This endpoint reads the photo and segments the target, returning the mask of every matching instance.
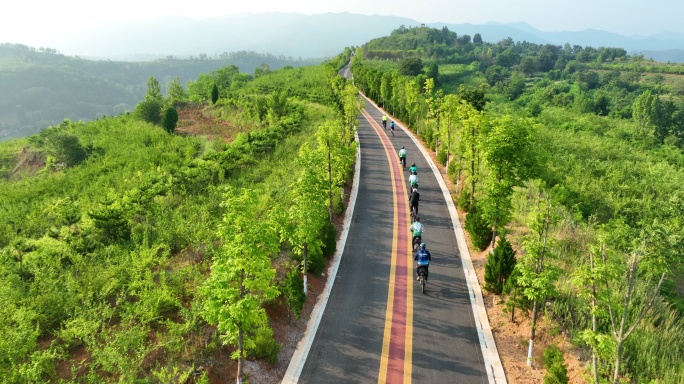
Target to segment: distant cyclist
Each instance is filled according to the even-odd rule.
[[[415,163],[412,163],[411,167],[409,167],[409,171],[410,173],[414,173],[418,174],[417,173],[418,168]]]
[[[414,258],[417,262],[416,269],[416,276],[419,281],[419,275],[420,269],[425,269],[425,280],[428,281],[429,263],[431,260],[431,256],[430,252],[426,248],[426,244],[421,242],[420,247],[414,256]]]
[[[403,145],[399,151],[399,159],[402,166],[404,170],[406,167],[406,150],[404,146]]]
[[[392,134],[393,138],[394,136],[395,125],[394,121],[391,121],[390,124],[390,130]]]
[[[385,113],[382,117],[382,124],[384,129],[388,128],[387,127],[387,120],[388,118],[386,114]]]

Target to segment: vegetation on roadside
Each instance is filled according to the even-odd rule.
[[[542,312],[566,330],[574,343],[583,349],[594,382],[642,382],[681,383],[684,379],[684,344],[665,341],[665,335],[677,341],[684,336],[681,325],[684,299],[682,258],[684,221],[681,186],[684,181],[684,66],[646,62],[640,57],[630,57],[623,48],[541,45],[507,39],[494,43],[485,42],[482,36],[458,35],[446,29],[400,27],[389,36],[376,39],[356,49],[352,69],[356,83],[365,94],[409,125],[446,166],[457,187],[458,206],[468,212],[465,225],[476,248],[495,247],[486,268],[488,289],[501,296],[513,316],[517,307],[534,320]],[[502,227],[517,253],[515,267],[507,278],[502,272],[500,247]],[[529,346],[535,338],[533,326]]]
[[[0,317],[0,369],[4,382],[180,382],[216,379],[231,352],[237,358],[277,359],[279,348],[263,306],[287,306],[297,316],[304,303],[296,291],[304,288],[297,247],[284,232],[300,224],[287,214],[298,179],[305,176],[322,187],[310,195],[309,214],[325,219],[309,225],[303,235],[318,245],[317,257],[330,256],[334,227],[330,226],[329,205],[338,213],[343,205],[343,187],[349,182],[356,148],[346,124],[357,109],[345,105],[344,93],[354,90],[335,74],[348,59],[350,51],[322,65],[262,72],[258,77],[245,76],[231,66],[209,74],[220,95],[215,104],[209,103],[211,94],[200,87],[171,87],[163,97],[157,79],[148,78],[148,93],[143,103],[155,104],[144,113],[124,114],[87,123],[66,120],[31,137],[0,144],[0,276],[4,283],[0,289]],[[218,127],[200,127],[220,134],[213,141],[197,133],[182,136],[187,120],[170,130],[168,112],[176,104],[181,115],[186,107],[214,120]],[[308,167],[297,166],[301,153],[307,154]]]

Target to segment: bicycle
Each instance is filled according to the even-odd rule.
[[[404,157],[400,157],[400,162],[402,165],[404,172],[406,169],[406,158]]]
[[[425,267],[422,267],[418,269],[418,278],[419,284],[421,287],[421,293],[425,295],[425,288],[427,280],[427,271]]]
[[[415,222],[415,220],[418,215],[417,211],[417,207],[415,205],[411,205],[410,217],[411,223]]]

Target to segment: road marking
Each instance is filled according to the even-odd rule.
[[[466,281],[479,340],[489,384],[507,384],[507,380],[491,329],[483,300],[482,293],[470,255],[463,230],[458,219],[458,214],[449,191],[438,169],[425,149],[412,133],[400,124],[395,123],[400,129],[404,130],[409,138],[413,141],[428,163],[437,180],[446,202],[456,237],[460,256]],[[363,98],[381,112],[388,113],[370,99],[361,93]]]
[[[383,339],[383,344],[378,377],[378,383],[410,383],[412,372],[412,327],[413,321],[412,284],[409,290],[409,283],[413,279],[408,230],[409,214],[407,208],[407,193],[402,171],[393,150],[388,149],[392,146],[390,139],[365,109],[363,115],[371,124],[380,139],[386,154],[390,169],[390,176],[392,183],[393,207],[394,216],[393,223],[393,235],[388,296]]]

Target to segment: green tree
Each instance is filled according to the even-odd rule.
[[[178,120],[178,113],[174,107],[170,107],[166,109],[166,110],[162,119],[162,127],[169,133],[173,133],[176,127]]]
[[[505,116],[493,120],[483,144],[483,151],[486,165],[489,171],[486,181],[486,199],[483,207],[485,216],[494,228],[491,243],[493,249],[497,233],[497,228],[505,226],[510,219],[512,207],[510,200],[514,187],[520,185],[528,176],[534,164],[533,144],[534,140],[534,123],[528,119],[515,119],[509,116]]]
[[[470,205],[465,221],[465,228],[468,232],[470,236],[472,244],[479,249],[482,250],[486,249],[491,239],[491,226],[485,219],[476,201],[473,200]]]
[[[497,294],[503,293],[504,285],[513,271],[516,264],[515,252],[512,247],[509,241],[505,237],[495,246],[493,253],[489,255],[485,268],[485,288],[491,292]]]
[[[271,262],[271,256],[277,254],[279,247],[277,232],[268,214],[259,207],[258,194],[250,190],[242,190],[228,189],[221,205],[226,211],[217,233],[221,239],[220,251],[215,254],[211,270],[211,274],[202,287],[204,300],[202,314],[208,323],[215,325],[221,333],[223,342],[237,348],[232,357],[238,360],[237,383],[242,383],[243,365],[245,353],[254,344],[253,337],[260,328],[268,327],[268,317],[262,304],[277,297],[279,293],[274,281],[276,272]]]
[[[422,73],[423,68],[423,64],[421,59],[416,57],[411,57],[409,58],[401,59],[399,65],[399,71],[402,75],[411,77],[416,76]]]
[[[330,121],[319,127],[316,133],[316,137],[318,142],[317,150],[320,158],[324,160],[327,175],[328,187],[328,198],[329,220],[332,221],[334,212],[333,205],[333,193],[343,193],[343,186],[350,171],[355,158],[356,148],[355,141],[345,142],[343,133],[344,133],[343,127]]]
[[[211,98],[212,104],[215,104],[218,100],[219,96],[219,92],[218,87],[215,83],[214,85],[211,92]]]
[[[56,127],[51,127],[43,131],[40,135],[43,137],[46,153],[49,157],[48,161],[52,161],[53,165],[67,168],[75,166],[85,160],[87,156],[86,150],[81,143],[77,135],[70,130],[71,122],[66,119],[63,123]]]
[[[416,80],[412,80],[405,83],[405,107],[408,114],[408,124],[415,123],[418,113],[419,103],[420,87]]]
[[[288,211],[289,215],[290,229],[286,235],[293,247],[294,254],[302,257],[302,264],[304,280],[304,293],[307,294],[307,273],[312,263],[308,256],[322,257],[322,245],[321,232],[328,217],[327,201],[326,197],[327,185],[322,168],[324,162],[319,153],[309,144],[305,144],[300,148],[297,163],[302,172],[299,177],[290,188],[292,195],[292,204]]]
[[[161,90],[161,85],[158,80],[154,76],[150,76],[147,83],[147,91],[145,97],[145,101],[153,100],[161,104],[164,99]]]
[[[137,118],[158,126],[161,122],[162,118],[161,113],[164,103],[164,99],[161,90],[161,84],[151,75],[147,83],[147,91],[144,100],[136,106],[134,113]]]
[[[464,167],[466,172],[466,181],[470,183],[471,190],[470,193],[471,204],[475,196],[475,190],[479,175],[480,153],[480,148],[482,144],[481,136],[488,123],[485,114],[474,107],[463,99],[456,110],[459,124],[457,125],[458,135],[460,139],[458,143],[459,147],[459,151],[462,155],[462,159],[468,163],[468,167]]]
[[[645,136],[650,137],[654,137],[658,128],[660,104],[658,96],[654,94],[649,90],[638,96],[633,103],[632,108],[633,113],[632,115],[633,119],[637,124],[640,133]]]
[[[527,359],[527,365],[531,366],[536,329],[536,325],[540,304],[556,293],[554,283],[558,275],[558,269],[549,265],[548,260],[552,256],[549,251],[548,236],[551,217],[551,206],[547,197],[544,201],[541,195],[538,200],[537,207],[533,220],[529,225],[532,233],[523,240],[523,247],[527,254],[518,260],[515,268],[518,272],[517,283],[522,288],[524,297],[533,302],[532,315],[532,322]]]
[[[188,99],[188,95],[186,91],[182,85],[181,85],[179,77],[175,77],[175,78],[169,81],[167,85],[166,98],[169,104],[172,105],[175,103],[184,101]]]
[[[162,103],[157,100],[153,99],[146,99],[137,105],[135,109],[134,114],[137,118],[155,125],[159,125],[161,122],[161,111],[163,106]]]

